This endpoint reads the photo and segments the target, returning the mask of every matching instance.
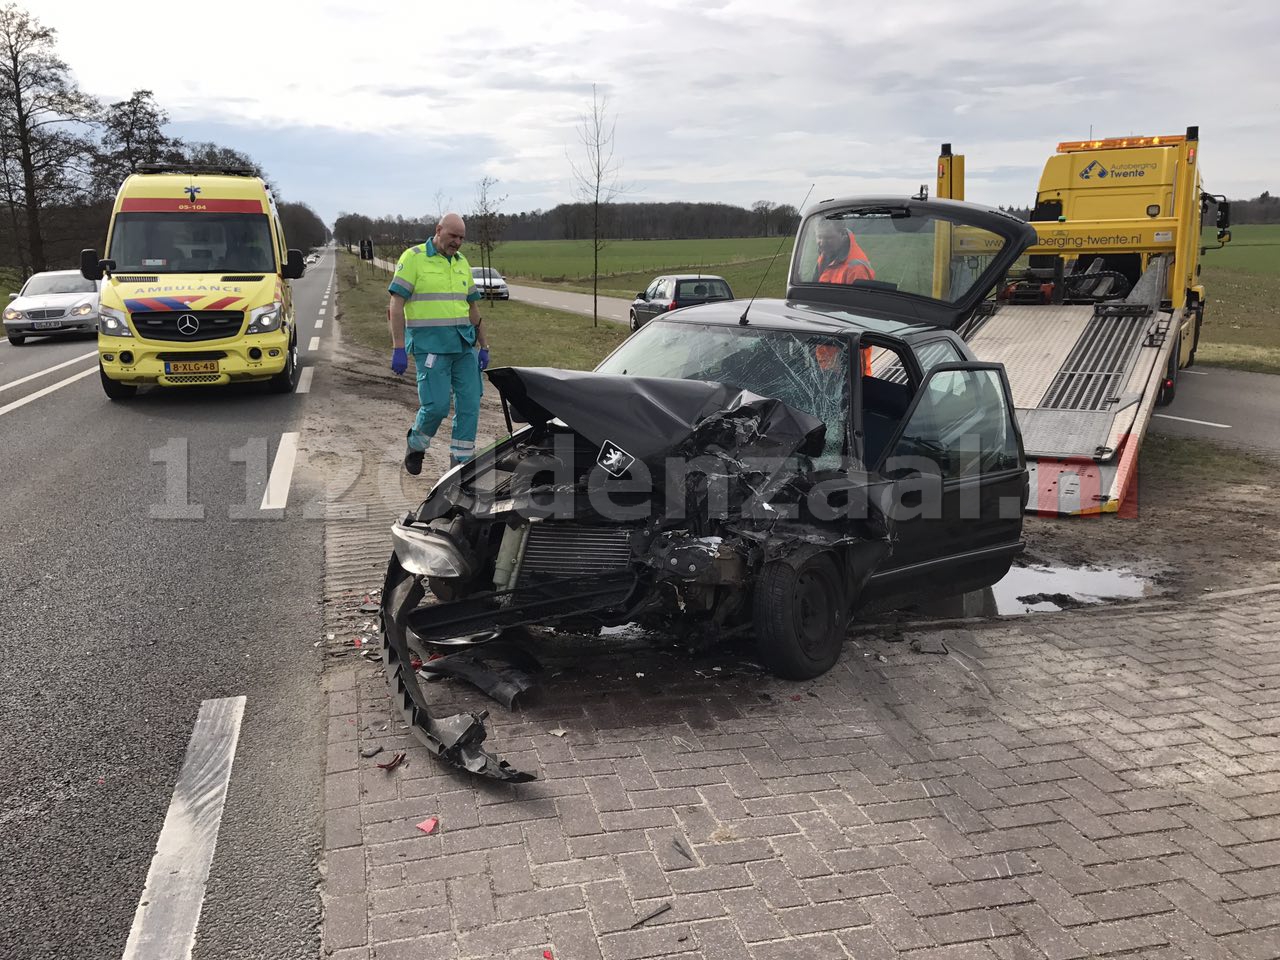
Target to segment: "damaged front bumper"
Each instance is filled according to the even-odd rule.
[[[536,779],[533,775],[517,770],[505,761],[485,751],[481,745],[488,734],[484,724],[487,713],[462,713],[440,719],[431,715],[413,664],[415,658],[425,659],[424,651],[411,651],[406,621],[408,613],[421,605],[425,592],[420,578],[402,567],[398,555],[392,554],[383,590],[380,620],[385,671],[395,702],[411,731],[437,758],[468,772],[493,779],[510,782],[526,782]]]

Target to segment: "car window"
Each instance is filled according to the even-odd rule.
[[[964,478],[1017,467],[1019,463],[1017,438],[1012,425],[1005,393],[997,371],[989,369],[936,371],[927,378],[918,403],[886,464],[886,473],[905,467],[939,475],[946,479]]]
[[[874,467],[883,455],[899,429],[911,404],[915,391],[904,361],[903,348],[880,345],[872,345],[863,348],[861,387],[863,430],[863,456],[867,467]]]
[[[706,279],[698,279],[694,280],[682,280],[677,283],[676,296],[677,300],[689,298],[715,298],[730,299],[731,295],[727,284],[724,280]]]
[[[659,279],[652,282],[646,290],[645,295],[645,299],[654,299],[656,296],[661,283],[661,279]]]
[[[95,282],[76,274],[37,274],[30,277],[20,293],[24,296],[39,296],[59,294],[86,293],[97,293],[97,286]]]
[[[849,346],[844,339],[820,335],[806,335],[752,328],[657,321],[644,326],[599,366],[596,372],[721,382],[776,399],[827,423],[825,450],[814,462],[821,467],[838,467],[846,450],[847,416],[850,405]]]

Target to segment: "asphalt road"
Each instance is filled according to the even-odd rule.
[[[92,339],[0,344],[0,437],[7,494],[0,502],[0,563],[6,587],[0,595],[0,782],[4,785],[0,819],[0,954],[16,957],[121,958],[202,701],[244,696],[243,718],[197,932],[196,957],[315,957],[319,951],[316,859],[320,836],[326,706],[320,690],[322,522],[303,518],[301,505],[320,494],[293,484],[285,511],[261,511],[266,484],[285,433],[298,430],[307,396],[266,394],[258,385],[217,390],[145,390],[127,403],[108,402],[100,387]],[[304,363],[315,366],[332,323],[314,330],[334,265],[330,253],[293,287]],[[163,948],[140,958],[178,955]]]
[[[1168,435],[1206,438],[1236,446],[1280,454],[1280,376],[1198,366],[1188,370],[1180,371],[1176,397],[1168,407],[1159,408],[1153,416],[1152,431]]]
[[[593,297],[589,294],[559,291],[545,288],[509,284],[512,298],[544,307],[591,316],[593,313]],[[623,324],[628,323],[628,311],[632,301],[602,296],[598,302],[599,315],[603,318]]]

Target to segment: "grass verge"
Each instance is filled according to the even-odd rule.
[[[514,301],[481,303],[480,307],[491,346],[493,364],[503,366],[548,366],[569,369],[591,369],[629,335],[624,326],[608,321],[594,328],[590,317],[541,308]],[[339,298],[339,321],[348,340],[380,353],[390,354],[390,337],[387,324],[387,273],[340,250],[337,271]]]

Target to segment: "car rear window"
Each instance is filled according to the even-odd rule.
[[[732,295],[726,282],[722,280],[702,279],[704,280],[682,280],[677,283],[676,300],[687,299],[716,298],[730,299]]]

